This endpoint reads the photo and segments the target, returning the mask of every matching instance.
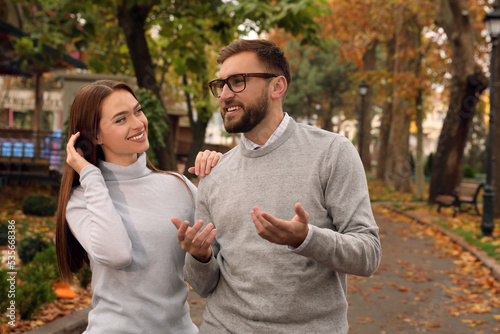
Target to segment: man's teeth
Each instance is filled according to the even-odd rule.
[[[136,140],[142,138],[144,136],[144,132],[139,135],[134,137],[129,138],[129,140]]]
[[[233,111],[237,110],[239,108],[236,106],[232,107],[230,107],[226,110],[230,112]]]

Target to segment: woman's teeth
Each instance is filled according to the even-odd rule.
[[[129,140],[136,140],[140,139],[144,136],[144,132],[139,135],[129,138]]]

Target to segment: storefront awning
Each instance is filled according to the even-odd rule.
[[[0,109],[12,109],[15,111],[27,112],[26,111],[34,110],[35,106],[35,94],[34,90],[20,89],[7,89],[2,97],[0,94]],[[57,112],[62,110],[62,91],[45,91],[43,94],[43,110]]]

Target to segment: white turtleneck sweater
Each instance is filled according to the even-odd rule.
[[[80,173],[80,186],[74,188],[67,206],[66,217],[72,232],[89,255],[92,272],[93,309],[90,313],[86,333],[198,333],[197,327],[192,323],[187,302],[188,287],[184,281],[183,272],[185,254],[177,242],[177,230],[171,222],[172,216],[193,222],[194,214],[194,203],[184,183],[174,176],[163,173],[154,173],[146,167],[146,154],[141,154],[135,163],[126,167],[107,162],[99,162],[99,168],[89,164]],[[194,198],[196,197],[196,187],[186,179]]]

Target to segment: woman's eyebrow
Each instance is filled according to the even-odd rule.
[[[124,115],[128,113],[128,111],[122,111],[117,113],[110,119],[113,119],[120,116]],[[138,102],[133,108],[133,110],[138,110],[136,109],[140,108],[140,103]]]
[[[128,111],[122,111],[117,113],[110,119],[114,119],[120,116],[124,115],[128,113]]]

